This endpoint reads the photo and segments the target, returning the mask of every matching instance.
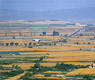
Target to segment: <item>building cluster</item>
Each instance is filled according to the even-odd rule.
[[[91,24],[87,24],[87,26],[85,26],[85,31],[95,31],[95,25]]]
[[[50,35],[53,36],[59,36],[59,32],[55,31],[52,31],[54,32]],[[39,35],[41,36],[48,36],[47,33],[48,32],[41,32],[43,33]]]
[[[59,32],[53,31],[53,36],[59,36]]]

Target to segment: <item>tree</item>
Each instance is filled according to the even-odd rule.
[[[36,63],[34,66],[34,68],[40,68],[40,63]]]
[[[92,43],[88,42],[88,46],[89,45]]]
[[[31,48],[32,48],[32,43],[30,42],[28,47]]]
[[[9,46],[9,43],[6,43],[6,46]]]
[[[33,74],[39,73],[40,69],[41,68],[40,63],[37,62],[34,66],[33,68],[32,66],[32,70]]]
[[[25,48],[27,45],[27,43],[24,43]]]
[[[18,46],[18,43],[15,43],[15,46]]]
[[[46,57],[40,57],[39,61],[42,62],[40,61],[44,61],[42,60]]]
[[[12,42],[11,41],[10,46],[13,46],[15,44]]]
[[[92,80],[93,78],[93,76],[88,75],[84,75],[83,78],[87,80]]]

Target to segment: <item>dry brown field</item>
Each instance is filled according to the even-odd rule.
[[[17,80],[24,75],[25,75],[26,72],[23,73],[13,77],[10,77],[7,79],[4,80]]]
[[[67,73],[66,76],[70,76],[81,75],[95,75],[95,68],[81,68],[83,69],[78,69],[74,71]]]
[[[94,46],[95,41],[93,40],[91,40],[89,39],[95,37],[93,36],[84,36],[80,37],[64,38],[62,39],[67,39],[68,42],[66,43],[62,43],[62,45],[58,46],[53,46],[55,45],[49,46],[36,46],[32,48],[24,47],[20,46],[16,47],[5,47],[7,46],[0,47],[0,51],[44,51],[42,52],[26,52],[22,53],[24,52],[19,53],[20,56],[29,57],[35,57],[37,55],[47,56],[48,58],[43,59],[44,62],[39,64],[42,66],[53,67],[57,66],[56,65],[56,63],[64,62],[66,64],[82,65],[86,66],[87,65],[91,65],[94,60],[95,62],[95,50],[86,50],[88,49],[95,48],[95,44]],[[95,69],[93,68],[94,69],[86,68],[82,68],[84,69],[80,69],[67,73],[66,76],[79,75],[79,74],[84,75],[95,75]],[[20,66],[23,70],[25,70],[29,69],[34,66],[35,63],[26,63],[22,61],[19,63],[14,63],[7,65],[1,65],[4,67],[12,67],[12,65],[16,65]],[[30,40],[16,40],[18,41],[14,40],[10,41],[11,40],[5,40],[5,42],[18,42],[22,43],[24,42],[28,44],[28,43],[33,41]],[[57,37],[55,36],[54,38],[50,36],[46,37],[52,42],[52,41],[56,41],[60,39],[62,37]],[[59,78],[53,77],[42,77],[45,79],[57,79],[59,80]],[[15,75],[14,79],[17,78],[15,79],[19,78],[20,75],[16,76]],[[46,35],[41,39],[45,40]],[[78,42],[82,44],[75,44],[73,43]],[[15,56],[11,56],[10,59],[14,59],[13,57]],[[44,73],[52,73],[48,71],[46,72]],[[92,44],[87,44],[89,42]],[[31,60],[36,60],[37,59],[33,59]],[[44,41],[42,42],[46,42],[48,41]],[[14,78],[10,79],[12,78],[9,79],[11,80]],[[85,44],[82,43],[87,43]],[[41,38],[40,36],[39,38]],[[30,60],[32,59],[28,59]]]
[[[34,66],[35,63],[12,63],[14,64],[4,65],[1,66],[5,67],[12,67],[12,65],[17,65],[23,69],[24,70],[30,69],[30,68]],[[52,67],[56,66],[56,63],[40,63],[41,66]]]

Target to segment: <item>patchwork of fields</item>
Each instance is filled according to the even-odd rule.
[[[46,58],[45,57],[41,63],[40,61],[40,66],[47,67],[54,67],[58,64],[57,63],[61,64],[60,63],[64,62],[64,64],[70,64],[74,65],[78,66],[76,65],[81,65],[85,66],[90,65],[95,61],[95,51],[93,50],[87,50],[92,48],[95,46],[93,45],[70,45],[68,46],[42,46],[30,48],[16,47],[2,47],[0,48],[2,52],[1,54],[0,52],[1,59],[0,57],[0,61],[5,60],[10,60],[8,61],[12,63],[7,64],[2,64],[1,66],[5,68],[10,68],[14,65],[18,65],[23,71],[24,69],[24,71],[29,69],[35,65],[36,63],[35,61],[39,60],[39,57],[41,57],[45,56]],[[79,69],[79,71],[67,72],[68,73],[64,74],[64,77],[58,78],[60,77],[47,77],[43,76],[42,78],[45,79],[55,79],[59,80],[63,78],[67,78],[66,76],[79,75],[77,74],[86,75],[84,70],[90,71],[88,72],[89,76],[91,73],[91,75],[93,74],[94,76],[95,72],[93,70],[95,69],[93,68],[88,68],[88,69],[86,68],[81,69],[83,70]],[[38,75],[38,73],[36,77],[36,75],[33,77],[37,78],[41,78],[41,77],[42,75],[43,74]],[[5,52],[9,52],[7,51],[12,51],[12,53],[6,54],[2,54]],[[14,51],[18,51],[18,54],[15,54],[15,52],[13,56],[13,54]],[[62,75],[64,71],[60,71],[62,72],[61,73],[57,75]],[[50,74],[50,72],[46,71],[48,72],[44,72]],[[52,74],[54,75],[56,73],[57,74],[56,71],[55,73]],[[24,76],[22,73],[21,76],[19,78],[22,76]],[[18,78],[18,77],[17,75],[17,79],[14,80],[17,80]],[[10,80],[11,80],[11,78],[7,79]],[[12,80],[14,78],[13,76]],[[24,73],[25,74],[28,72]],[[12,61],[14,62],[11,62]]]
[[[43,24],[41,21],[38,25],[38,22],[36,26],[35,24],[37,23],[31,22],[29,24],[29,29],[26,29],[26,28],[22,26],[17,28],[16,32],[15,29],[12,28],[12,30],[10,34],[9,32],[10,30],[5,33],[4,34],[5,29],[1,29],[4,30],[1,34],[0,32],[0,79],[9,80],[42,80],[65,80],[69,79],[76,80],[85,80],[85,76],[87,76],[86,78],[90,76],[90,78],[94,77],[95,78],[95,37],[94,35],[89,36],[80,36],[81,34],[84,35],[90,34],[90,32],[85,32],[84,30],[84,26],[80,26],[73,24],[68,24],[68,23],[64,25],[65,24],[61,23],[60,27],[59,24],[52,24],[46,25],[47,24],[41,25]],[[71,37],[68,37],[67,34],[69,35],[73,33],[78,30],[80,30],[83,29],[83,31],[79,32],[80,33],[76,35]],[[55,30],[56,29],[59,33],[60,31],[60,35],[58,36],[52,36],[52,33],[49,33]],[[47,35],[43,36],[42,33],[43,31],[47,31]],[[49,25],[53,26],[51,27],[49,27]],[[21,33],[18,32],[21,30]],[[26,21],[25,24],[27,24]],[[39,28],[38,26],[40,24]],[[53,22],[48,22],[51,23]],[[45,28],[44,25],[46,26]],[[37,27],[32,27],[35,26]],[[37,31],[39,32],[34,32]]]

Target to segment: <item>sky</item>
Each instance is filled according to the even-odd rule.
[[[40,11],[55,10],[67,9],[78,8],[82,8],[91,7],[95,7],[95,0],[0,0],[0,10],[6,9],[11,10],[11,9],[14,10],[21,10],[26,11],[27,10],[36,11]]]
[[[19,20],[17,19],[22,20],[22,19],[27,20],[59,20],[70,19],[70,20],[74,19],[79,20],[79,18],[81,22],[81,19],[87,20],[89,18],[91,21],[93,17],[94,21],[95,19],[95,9],[94,11],[95,7],[95,0],[0,0],[0,20]]]

